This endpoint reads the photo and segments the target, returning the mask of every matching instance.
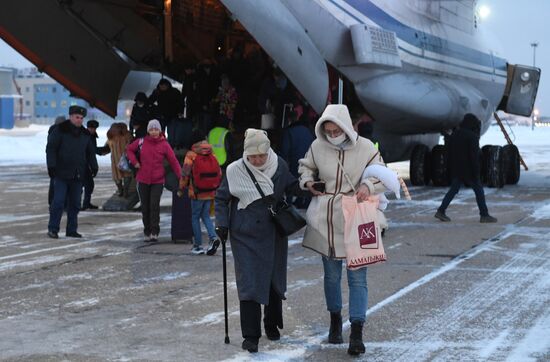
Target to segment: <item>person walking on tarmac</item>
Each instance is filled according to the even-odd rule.
[[[91,203],[91,198],[95,185],[94,180],[94,176],[92,176],[92,170],[89,168],[87,168],[85,174],[83,183],[84,189],[84,196],[82,204],[81,210],[92,209],[98,209],[98,206]],[[97,140],[98,136],[96,132],[97,128],[99,127],[99,123],[95,120],[89,120],[87,123],[87,129],[90,134],[91,138],[91,142],[93,143],[95,155],[101,155],[97,147]]]
[[[202,243],[201,219],[206,228],[210,242],[207,251],[207,255],[214,255],[220,242],[215,232],[214,226],[210,218],[210,207],[215,195],[216,191],[220,184],[222,174],[221,169],[212,151],[212,146],[206,142],[204,135],[199,129],[192,134],[192,149],[186,153],[182,169],[182,177],[180,181],[180,190],[188,188],[188,195],[191,200],[192,218],[192,225],[194,240],[194,245],[191,253],[195,255],[200,255],[205,253]]]
[[[303,241],[303,246],[321,254],[324,272],[324,289],[327,308],[330,313],[330,325],[328,342],[334,344],[343,343],[342,332],[342,297],[341,284],[342,262],[346,257],[344,238],[344,219],[342,203],[342,195],[351,194],[355,188],[358,201],[363,202],[371,195],[383,193],[386,187],[377,179],[363,176],[365,169],[371,165],[385,166],[382,157],[371,141],[358,136],[354,130],[347,106],[343,105],[328,105],[315,126],[316,137],[305,157],[299,161],[300,185],[303,189],[308,189],[314,195],[307,211],[307,225]],[[348,351],[349,355],[357,355],[365,352],[365,347],[362,340],[363,326],[365,322],[367,307],[367,267],[359,269],[347,271],[349,294],[349,317],[351,328]]]
[[[54,196],[50,212],[48,227],[48,237],[57,239],[64,207],[67,199],[67,219],[66,236],[79,238],[83,236],[77,232],[78,222],[77,218],[80,207],[83,180],[86,170],[90,169],[93,178],[98,173],[98,166],[95,154],[95,150],[90,133],[82,126],[83,120],[87,112],[85,108],[78,106],[70,106],[69,111],[69,119],[53,128],[49,135],[46,150],[48,173],[50,177],[54,179]]]
[[[297,181],[291,174],[285,161],[276,155],[270,146],[266,131],[254,129],[247,129],[245,135],[243,156],[228,166],[221,185],[215,195],[216,229],[221,239],[225,241],[230,233],[230,239],[235,265],[236,282],[240,304],[241,329],[243,338],[242,348],[251,352],[258,352],[258,345],[261,334],[261,304],[265,305],[263,321],[266,335],[271,341],[280,339],[279,329],[283,329],[282,302],[285,298],[287,269],[288,238],[278,232],[267,203],[261,195],[257,187],[261,188],[266,197],[281,201],[286,193],[298,191]],[[257,180],[255,185],[250,174]]]
[[[164,160],[166,159],[170,165],[174,174],[178,176],[178,183],[181,173],[181,168],[177,159],[172,149],[161,132],[161,125],[158,120],[152,119],[148,124],[147,128],[148,134],[145,138],[136,140],[129,144],[126,150],[126,153],[130,163],[137,169],[136,180],[138,184],[137,188],[141,204],[142,218],[144,228],[145,242],[157,242],[160,231],[160,202],[165,180]]]
[[[482,184],[480,180],[480,152],[479,143],[481,122],[475,115],[468,113],[464,117],[458,130],[454,132],[449,138],[449,143],[448,147],[449,155],[449,162],[451,173],[451,186],[444,198],[434,217],[444,222],[448,222],[452,220],[446,215],[446,210],[452,200],[458,192],[463,184],[470,185],[475,192],[477,204],[479,209],[481,223],[493,223],[498,222],[496,218],[489,215]]]

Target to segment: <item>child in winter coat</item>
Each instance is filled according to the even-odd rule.
[[[140,147],[140,139],[133,141],[127,148],[126,153],[130,163],[137,169],[136,178],[141,205],[145,239],[146,242],[157,242],[160,231],[160,203],[165,181],[165,174],[164,161],[168,161],[173,172],[179,176],[181,173],[181,167],[172,149],[161,131],[161,123],[156,119],[149,121],[147,128],[148,135],[144,137]]]
[[[203,134],[197,131],[192,134],[192,146],[190,151],[188,151],[185,157],[182,170],[182,177],[180,183],[180,195],[184,188],[188,188],[188,195],[191,200],[192,216],[192,226],[194,238],[193,254],[198,255],[206,253],[202,247],[202,235],[200,222],[201,218],[207,230],[210,241],[207,251],[207,255],[214,255],[220,242],[216,235],[213,224],[210,218],[210,208],[215,196],[215,193],[221,182],[221,169],[213,153],[211,145],[207,143]]]

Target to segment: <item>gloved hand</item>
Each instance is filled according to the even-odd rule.
[[[48,174],[50,178],[54,178],[55,176],[55,168],[48,168]]]
[[[215,229],[216,232],[222,241],[226,241],[228,239],[228,235],[229,229],[226,227],[217,226]]]
[[[95,178],[98,172],[98,169],[92,169],[91,171],[91,175],[94,179]]]

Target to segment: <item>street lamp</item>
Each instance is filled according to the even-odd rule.
[[[530,44],[533,48],[533,67],[536,67],[536,50],[539,44],[538,42],[534,42]]]
[[[533,48],[533,68],[536,68],[536,50],[539,44],[538,42],[533,42],[530,44]],[[535,122],[537,120],[539,113],[538,109],[534,109],[532,121],[532,130],[534,130]]]

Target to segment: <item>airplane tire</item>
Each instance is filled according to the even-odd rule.
[[[431,152],[431,179],[434,186],[450,186],[450,171],[448,161],[447,151],[447,147],[443,145],[436,145]]]
[[[505,170],[503,160],[503,156],[502,147],[498,146],[492,146],[487,149],[486,170],[487,182],[487,186],[491,188],[501,188],[504,186],[505,176]]]
[[[517,184],[520,178],[521,169],[520,166],[520,162],[519,151],[515,145],[507,145],[502,147],[503,166],[505,171],[505,184]]]
[[[412,185],[417,186],[421,186],[428,185],[430,181],[430,169],[431,161],[429,148],[426,145],[420,144],[414,147],[411,154],[410,165],[410,178]]]
[[[487,165],[487,161],[489,157],[489,149],[494,146],[490,145],[486,145],[481,148],[480,157],[480,177],[481,181],[483,184],[487,184],[487,169],[488,171]]]

